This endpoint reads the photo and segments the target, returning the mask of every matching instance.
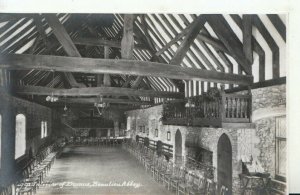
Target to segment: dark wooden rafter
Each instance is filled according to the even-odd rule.
[[[214,31],[226,47],[230,52],[231,54],[235,59],[242,67],[246,74],[251,75],[252,75],[252,70],[250,62],[247,60],[243,52],[243,45],[238,38],[231,28],[228,23],[222,15],[216,14],[214,15],[206,15],[207,20],[210,25],[213,29]]]
[[[122,59],[127,59],[131,60],[133,59],[134,41],[134,22],[136,18],[136,15],[130,14],[125,14],[124,17],[123,34],[121,42],[121,55]],[[137,89],[140,82],[139,82],[134,86],[132,86],[133,89]],[[136,81],[141,80],[142,80],[142,76],[138,76],[136,80]],[[129,96],[130,99],[137,99],[139,98],[135,97]]]
[[[267,14],[268,17],[280,35],[285,42],[286,42],[286,27],[285,25],[277,14]]]
[[[210,63],[206,57],[201,51],[195,43],[196,42],[192,43],[191,47],[194,48],[195,52],[199,55],[203,57],[202,58],[207,65],[208,62],[208,66],[213,67]],[[207,69],[204,65],[198,58],[193,51],[189,51],[191,52],[189,53],[191,56],[196,62],[200,67],[202,69]],[[183,29],[182,27],[178,22],[173,15],[169,14],[169,16],[172,21],[181,32]],[[196,81],[196,85],[200,84],[197,82]],[[198,88],[196,86],[196,91],[199,87],[199,85]],[[199,94],[199,90],[198,92],[195,94]],[[194,20],[194,22],[196,18],[195,16]],[[199,35],[200,34],[198,34],[197,39]],[[191,24],[188,25],[191,26]],[[201,30],[200,31],[201,33]]]
[[[56,37],[61,44],[64,49],[69,56],[74,57],[81,57],[81,56],[64,27],[56,16],[55,14],[44,14],[44,16]],[[65,75],[69,83],[72,87],[82,87],[75,79],[72,73],[65,73]]]
[[[109,40],[96,38],[86,37],[75,37],[77,38],[73,38],[73,43],[76,45],[81,45],[98,46],[107,46],[117,48],[121,48],[121,42],[116,40]],[[149,49],[146,47],[142,44],[134,44],[134,48],[139,49]]]
[[[254,40],[254,49],[258,55],[259,57],[259,81],[264,81],[265,79],[265,52],[261,46],[260,46],[256,40]]]
[[[47,37],[42,21],[42,19],[41,15],[37,14],[35,14],[33,18],[38,32],[40,36],[42,41],[46,47],[48,46]]]
[[[117,110],[122,112],[128,110],[138,109],[141,107],[138,105],[133,105],[135,104],[127,105],[117,104],[119,105],[110,105],[110,108],[109,106],[108,110],[113,109],[117,109]],[[87,103],[82,104],[78,103],[70,103],[69,102],[68,107],[72,109],[72,111],[76,109],[85,110],[90,109],[88,110],[95,109],[95,106],[91,104],[85,104]],[[43,102],[39,103],[48,107],[55,108],[60,108],[64,107],[65,104],[61,102],[51,103],[41,103]]]
[[[176,43],[184,37],[190,29],[192,25],[195,20],[191,23],[187,23],[188,26],[187,27],[183,29],[182,28],[177,22],[176,25],[176,26],[182,29],[181,31],[181,32],[174,37],[174,38],[158,51],[156,53],[157,56],[160,55],[167,50],[174,44]],[[223,43],[216,39],[212,37],[207,35],[200,32],[197,36],[197,40],[198,39],[211,45],[217,49],[221,50],[227,53],[229,53],[229,52],[225,46],[224,47]],[[176,20],[172,15],[169,15],[173,22],[176,22]]]
[[[99,42],[103,41],[105,42],[107,41],[103,39],[99,39],[99,35],[96,29],[95,29],[89,25],[87,25],[87,29],[90,34],[91,34],[93,38],[94,36],[93,40],[86,40],[87,42],[91,41],[91,43],[94,42],[101,41]],[[96,74],[95,76],[96,82],[96,86],[102,86],[103,84],[104,79],[104,75],[102,74]],[[73,39],[73,41],[76,45],[76,39],[77,38]],[[103,44],[100,46],[108,46],[108,44]],[[91,44],[87,44],[85,45],[89,45]],[[97,47],[95,50],[97,51]]]
[[[26,18],[23,19],[23,20],[10,29],[3,35],[0,37],[0,42],[1,42],[6,39],[10,36],[12,36],[10,35],[16,31],[30,20]]]
[[[131,87],[131,88],[136,89],[137,89],[143,80],[144,77],[142,76],[138,76],[134,82],[133,83]]]
[[[132,79],[132,76],[127,76],[123,84],[122,83],[122,87],[128,87]]]
[[[201,41],[200,44],[202,47],[213,61],[216,65],[218,70],[222,71],[220,72],[225,72],[224,67],[222,65],[210,49],[207,44]],[[213,66],[213,70],[216,70],[215,66],[214,68]]]
[[[176,52],[170,61],[169,64],[177,65],[180,66],[181,62],[182,62],[184,57],[192,44],[199,33],[201,29],[204,25],[206,21],[204,17],[201,15],[196,18],[189,31],[186,35],[179,47],[177,48]],[[183,91],[184,88],[182,87],[178,89],[180,90],[178,91]]]
[[[192,51],[188,52],[194,59],[200,67],[202,69],[206,69],[215,70],[214,66],[211,63],[204,54],[195,42],[194,41],[191,45],[191,49],[192,47],[195,51],[197,55],[198,54],[204,62],[204,64],[200,61],[196,55]],[[171,17],[172,21],[176,24],[176,19],[173,17]],[[186,24],[189,24],[189,22],[183,15],[182,18],[186,20]],[[200,33],[197,35],[198,42],[202,42],[198,37],[200,34]],[[203,29],[205,29],[204,25],[203,27],[200,31],[200,32],[203,31]],[[179,25],[180,26],[176,26],[180,29],[182,29],[183,28]],[[194,19],[195,20],[197,17],[194,18]],[[193,65],[193,62],[192,63]]]
[[[264,81],[265,79],[265,53],[263,49],[258,42],[254,36],[252,35],[253,50],[258,54],[259,58],[259,81]],[[240,16],[236,14],[230,14],[231,17],[239,27],[242,31],[244,27],[243,26],[242,20]]]
[[[187,80],[205,80],[214,82],[239,84],[244,85],[250,85],[253,81],[253,77],[249,75],[239,75],[191,68],[188,68],[166,64],[151,62],[131,60],[115,59],[106,59],[84,58],[74,57],[56,56],[36,55],[14,54],[2,54],[0,57],[0,68],[17,69],[29,69],[50,70],[66,72],[99,73],[122,74],[142,76],[152,76],[163,77],[172,79]]]
[[[218,54],[223,61],[226,65],[228,68],[228,72],[233,74],[233,65],[232,63],[228,58],[224,52],[220,51],[218,51]],[[230,83],[229,88],[233,88],[233,84],[231,84]]]
[[[146,21],[145,16],[146,15],[142,15],[140,16],[141,20],[141,26],[143,30],[145,39],[146,39],[146,42],[151,49],[152,51],[156,51],[156,48],[154,43],[148,31],[149,27]]]
[[[152,14],[152,16],[154,20],[161,28],[167,36],[171,39],[174,37],[171,34],[158,17],[154,14]],[[183,83],[182,81],[174,80],[170,80],[170,81],[174,87],[175,86],[181,91],[183,91],[184,90]],[[171,55],[169,56],[174,56],[175,52],[170,48],[166,51]],[[154,26],[154,24],[150,18],[150,17],[147,16],[147,18],[151,25]],[[193,64],[191,60],[188,56],[186,56],[186,60],[191,64]],[[158,55],[154,54],[151,59],[155,59],[156,58],[160,59]],[[178,47],[179,47],[179,45],[178,43],[174,43],[175,46]],[[172,32],[176,35],[177,33],[173,31],[173,30],[171,27]],[[167,24],[170,29],[171,26],[168,22]],[[145,25],[147,25],[148,26],[146,22],[144,20]],[[159,37],[163,40],[164,40],[163,37]],[[164,86],[162,86],[162,89],[164,89]],[[147,28],[150,30],[150,27]],[[157,82],[158,84],[161,82]],[[187,51],[188,53],[190,52],[188,51]],[[167,44],[166,42],[165,44]]]
[[[211,45],[216,51],[218,51],[220,50],[230,55],[232,55],[231,54],[221,41],[215,38],[210,35],[205,27],[203,27],[199,34],[198,33],[197,40],[200,42],[204,42]],[[183,23],[189,24],[189,22],[187,18],[182,14],[179,14],[180,18],[185,22]],[[194,19],[198,16],[195,14],[191,15],[192,18]]]
[[[147,101],[139,101],[127,99],[108,98],[102,98],[102,101],[108,103],[126,104],[143,105],[151,105],[152,103],[153,102]],[[91,97],[93,98],[61,98],[58,100],[62,102],[73,103],[83,103],[94,104],[94,103],[99,101],[99,98]]]
[[[169,64],[180,65],[186,53],[195,39],[199,33],[201,29],[204,25],[206,21],[205,17],[202,16],[204,15],[201,15],[196,18],[194,23],[192,25],[189,32],[188,32],[180,45],[177,49],[175,54],[171,60]]]
[[[272,36],[266,28],[265,26],[257,15],[252,15],[253,23],[257,28],[258,30],[262,35],[263,36],[272,52],[272,62],[273,78],[279,78],[280,74],[279,65],[280,61],[279,48]]]
[[[164,45],[167,44],[167,43],[164,38],[159,32],[157,28],[155,28],[155,25],[148,15],[145,15],[145,18],[148,24],[149,24],[147,29],[149,32],[157,42],[159,44],[156,44],[153,40],[153,42],[156,46],[156,48],[160,48],[159,47]],[[168,55],[173,56],[174,54],[173,50],[171,49],[170,49],[166,51]],[[153,53],[150,54],[153,56],[155,56],[154,52],[156,52],[156,51],[157,50],[153,51]],[[143,24],[139,24],[139,21],[137,21],[135,22],[141,26]]]
[[[170,17],[166,18],[165,15],[157,14],[151,16],[148,14],[148,19],[152,20],[153,24],[147,23],[150,29],[145,30],[143,21],[139,20],[139,24],[133,27],[139,29],[139,35],[134,31],[134,37],[137,43],[134,44],[133,55],[132,59],[156,62],[160,62],[155,65],[162,64],[164,70],[166,64],[175,56],[177,51],[173,47],[169,47],[158,56],[155,55],[157,49],[166,44],[168,44],[167,39],[161,34],[159,32],[164,31],[171,40],[175,37],[175,38],[185,29],[180,22],[181,29],[174,27],[174,23]],[[239,64],[238,74],[247,74],[243,66],[243,63],[239,62],[231,50],[229,50],[227,45],[225,45],[218,34],[216,33],[219,39],[217,39],[208,34],[204,33],[200,31],[195,38],[196,42],[191,43],[189,48],[184,55],[185,60],[181,62],[181,65],[185,67],[192,65],[192,71],[194,68],[209,69],[213,72],[217,72],[215,64],[223,73],[224,67],[228,67],[228,72],[233,74],[232,64],[228,58],[230,54]],[[156,69],[154,73],[155,76],[145,73],[146,68],[139,72],[129,76],[128,72],[123,75],[123,71],[119,70],[115,66],[107,71],[99,68],[97,63],[96,70],[99,73],[111,74],[112,78],[112,86],[121,86],[127,83],[133,88],[147,89],[146,84],[150,85],[152,89],[154,84],[156,90],[164,90],[168,88],[172,85],[173,79],[177,78],[189,82],[189,88],[196,84],[196,89],[199,89],[198,82],[191,82],[190,79],[186,79],[186,75],[193,75],[189,72],[184,72],[184,76],[178,74],[172,77],[166,77],[156,78]],[[253,61],[253,51],[259,55],[259,81],[265,80],[265,74],[266,70],[265,63],[265,54],[264,50],[252,34],[250,26],[254,25],[258,28],[253,21],[249,22],[246,18],[247,16],[241,19],[241,29],[244,35],[248,32],[247,40],[243,35],[242,53],[249,63],[250,66]],[[121,25],[117,23],[118,25],[102,27],[102,24],[92,24],[98,32],[98,38],[104,39],[108,37],[109,41],[118,43],[118,46],[110,49],[110,56],[119,53],[117,58],[121,59],[121,53],[119,48],[121,48],[122,28],[123,25],[121,21]],[[45,50],[43,41],[38,29],[34,29],[20,40],[12,45],[9,46],[8,50],[2,53],[14,53],[14,52],[35,39],[35,41],[31,49],[25,51],[25,53],[32,53],[33,50],[35,54],[43,53]],[[63,25],[68,32],[69,36],[72,40],[80,40],[82,37],[84,40],[88,33],[87,25],[83,28],[79,27],[79,23],[76,24],[75,20],[71,21],[68,19]],[[97,44],[91,45],[82,43],[78,44],[73,42],[78,48],[82,56],[89,58],[96,57],[96,55],[102,56],[103,51],[101,47],[106,45]],[[233,79],[229,82],[224,80],[221,75],[213,75],[215,80],[210,79],[208,75],[204,78],[208,85],[216,85],[216,82],[229,83],[231,88],[233,84],[249,85],[244,79],[243,84],[237,83],[235,79]],[[46,81],[47,73],[43,70],[54,70],[42,67],[36,70],[41,72],[35,74],[40,78],[35,78],[30,82],[31,84],[38,83],[38,85],[43,85],[45,79]],[[285,42],[285,38],[279,28],[278,21],[282,22],[278,15],[267,15],[268,17]],[[53,42],[49,41],[48,44],[53,47],[51,55],[66,55],[63,47],[59,46],[57,41],[55,40],[56,47],[52,45]],[[81,78],[79,73],[84,73],[90,71],[90,65],[88,65],[88,70],[79,71],[75,65],[77,73],[73,73],[79,83]],[[194,14],[187,17],[184,23],[189,26],[191,23],[189,17],[191,16],[194,20],[196,15]],[[177,47],[181,44],[186,35],[186,34],[173,44]],[[66,23],[70,23],[74,26],[77,25],[76,29],[71,30],[67,27]],[[279,68],[275,69],[273,63],[273,73],[280,75],[279,74]],[[204,75],[200,74],[194,81],[199,81],[203,82],[203,79],[199,79]],[[273,56],[273,60],[277,60],[279,65],[279,49],[278,51],[278,58]],[[205,59],[211,63],[206,64],[204,58],[208,58],[208,54],[211,58]],[[53,64],[55,68],[63,70],[66,67],[57,67]],[[47,20],[41,20],[44,27]],[[95,83],[89,83],[89,86],[96,86]],[[277,54],[277,53],[272,50],[272,55]],[[145,81],[151,79],[151,84]],[[22,69],[18,64],[17,70]],[[144,37],[148,33],[148,40]],[[94,46],[85,48],[85,45]],[[205,51],[202,56],[199,52]],[[264,21],[260,21],[264,26]],[[159,22],[163,24],[162,28],[160,28],[161,24]],[[204,43],[207,47],[202,47]],[[61,80],[65,79],[61,75]],[[15,69],[15,67],[10,67],[8,68]],[[51,30],[49,35],[53,34]],[[11,65],[2,65],[7,67]],[[142,63],[137,66],[141,67]],[[267,41],[266,36],[263,37]],[[171,79],[171,85],[170,84],[169,79]],[[51,37],[54,38],[56,37],[53,35]],[[268,44],[271,49],[270,44],[269,42]],[[32,73],[31,77],[35,75]],[[284,34],[286,33],[284,28]],[[271,34],[271,31],[267,30]],[[47,39],[50,40],[50,36]],[[118,62],[120,66],[122,64]],[[119,71],[121,73],[115,73]],[[98,86],[104,86],[102,84]],[[151,56],[156,56],[152,58]],[[167,74],[166,72],[162,74]]]
[[[141,18],[141,24],[137,19],[134,26],[134,31],[140,39],[142,39],[146,46],[150,48],[148,50],[152,56],[150,60],[150,61],[155,62],[167,63],[166,62],[163,58],[155,55],[156,49],[158,47],[155,43],[151,38],[149,33],[150,29],[150,28],[146,21],[145,15],[142,15]],[[149,79],[146,77],[142,78],[144,79],[138,78],[137,78],[135,83],[133,84],[138,84],[139,81],[142,80],[146,86],[150,87],[152,86],[148,85],[147,80],[149,83]],[[177,81],[170,80],[170,81],[172,85],[177,87],[178,88],[177,84],[174,83]],[[137,27],[137,23],[140,27],[140,28]],[[154,101],[153,99],[150,101]],[[140,29],[141,27],[142,29],[142,30]],[[141,55],[142,57],[144,56],[142,55]],[[145,60],[147,60],[146,58]]]
[[[136,16],[132,14],[125,14],[124,16],[124,20],[123,35],[121,43],[121,53],[122,59],[133,59],[134,40],[134,22],[136,18]],[[135,83],[135,85],[131,87],[135,89],[139,87],[140,81],[144,80],[143,79],[141,76],[138,76],[134,83]]]
[[[34,14],[30,13],[13,13],[15,14],[7,13],[0,13],[0,23],[5,22],[15,22],[23,18],[27,18],[30,19],[32,18]]]
[[[15,41],[18,40],[20,38],[31,29],[34,25],[35,24],[31,23],[28,25],[20,31],[18,31],[19,28],[14,27],[12,32],[17,31],[19,32],[14,36],[12,37],[3,44],[0,47],[0,51],[6,51],[6,52],[10,50],[14,45],[18,45],[18,42]],[[12,33],[7,33],[2,37],[1,38],[5,38],[5,39],[12,35],[10,34]],[[26,23],[29,21],[26,19],[25,18],[22,22],[24,21]],[[31,31],[34,33],[34,30]],[[0,40],[3,41],[2,39]]]
[[[218,40],[211,36],[206,34],[200,33],[197,38],[202,41],[207,43],[214,47],[215,49],[220,50],[227,53],[227,54],[231,55],[231,54],[221,41]]]
[[[157,56],[158,56],[165,52],[167,50],[174,44],[176,43],[184,37],[190,30],[193,25],[196,21],[193,21],[193,23],[189,25],[178,34],[170,41],[166,44],[154,54]]]
[[[52,29],[57,39],[61,44],[68,56],[73,57],[81,57],[81,55],[70,37],[62,23],[59,20],[56,16],[55,14],[44,14],[44,16],[47,21],[49,25]]]
[[[226,52],[215,47],[212,47],[212,50],[209,50],[208,53],[210,53],[211,57],[217,65],[221,72],[225,72],[225,68],[226,66],[230,70],[230,66],[229,68],[228,65],[228,63],[224,62],[225,64],[225,66],[221,63],[220,64],[219,58],[215,55],[214,54],[212,51],[213,50],[218,54],[223,61],[225,60],[220,56],[220,52],[221,53],[226,57],[225,52],[226,54]],[[210,35],[207,29],[205,27],[202,29],[202,33],[205,35],[210,36]],[[229,73],[233,73],[233,71],[232,71],[228,71]],[[203,44],[207,45],[204,41]],[[231,69],[233,69],[232,66]]]
[[[178,98],[180,99],[184,97],[183,93],[148,90],[140,90],[127,88],[111,87],[96,87],[82,88],[60,89],[44,87],[36,86],[19,86],[14,89],[14,92],[18,94],[35,95],[50,95],[66,97],[66,96],[85,97],[104,95],[121,96],[136,96],[151,97],[174,98]]]
[[[13,44],[12,44],[3,51],[4,54],[4,52],[7,53],[14,53],[21,49],[22,48],[38,36],[38,33],[34,30],[31,31],[31,32],[24,36],[18,41]],[[26,53],[27,53],[29,49],[29,47],[23,52]]]
[[[103,86],[107,86],[107,87],[111,86],[111,78],[109,74],[104,74],[103,77]],[[109,48],[108,46],[104,46],[104,59],[109,59]]]
[[[172,33],[176,35],[177,33],[175,29],[170,24],[166,19],[164,20],[167,25],[167,26],[162,23],[160,18],[154,14],[153,17],[156,22],[160,25],[161,29],[165,32],[167,36],[171,39],[173,38],[172,34],[168,31],[171,30]],[[187,60],[190,65],[192,65],[193,68],[196,68],[196,66],[190,57],[189,55],[192,55],[193,55],[190,49],[188,49],[185,55],[185,59]],[[178,48],[181,45],[178,43],[173,44]],[[191,48],[194,44],[194,41],[190,46]],[[161,16],[159,16],[163,19],[165,17]],[[200,61],[200,66],[202,65]],[[168,27],[169,29],[166,28]],[[186,54],[190,54],[188,55]]]
[[[244,14],[243,17],[242,22],[243,20],[243,49],[245,56],[250,63],[251,64],[253,64],[253,56],[252,39],[252,15],[246,14]]]
[[[14,21],[10,21],[8,22],[0,28],[0,34],[5,33],[3,32],[7,31],[7,29],[9,29],[16,23]]]

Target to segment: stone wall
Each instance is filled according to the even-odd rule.
[[[151,107],[146,109],[142,109],[129,111],[126,112],[127,118],[127,130],[131,130],[129,132],[131,138],[135,139],[135,136],[138,135],[142,137],[149,137],[149,139],[157,141],[159,140],[165,143],[169,144],[173,146],[173,150],[175,151],[175,135],[177,130],[179,130],[182,136],[182,154],[184,158],[186,155],[185,143],[187,131],[187,127],[181,126],[163,125],[160,119],[162,116],[162,104],[157,106]],[[145,133],[141,132],[139,128],[141,126],[145,126]],[[167,141],[167,132],[170,131],[171,139]],[[158,129],[158,137],[155,136],[155,129]],[[173,152],[173,159],[175,159],[175,152]],[[147,129],[149,129],[149,136],[147,133]],[[183,162],[187,159],[183,158]]]
[[[175,134],[178,128],[180,130],[183,136],[183,152],[184,156],[195,151],[192,146],[205,148],[207,150],[213,152],[213,166],[217,168],[217,148],[219,139],[222,134],[226,134],[229,138],[232,146],[233,194],[240,194],[240,184],[239,175],[242,171],[241,160],[243,156],[248,158],[251,156],[259,161],[265,171],[270,173],[273,178],[275,174],[275,121],[276,117],[285,115],[286,99],[285,85],[281,85],[277,86],[274,86],[256,89],[252,89],[252,105],[253,113],[252,117],[255,128],[212,128],[163,125],[159,120],[162,114],[162,106],[160,105],[145,109],[129,111],[126,113],[127,117],[127,129],[131,129],[130,134],[133,139],[137,135],[155,140],[159,140],[172,145],[175,147]],[[150,122],[152,119],[156,119],[156,126],[159,131],[158,137],[154,137],[154,128],[152,128]],[[139,125],[145,125],[145,128],[149,128],[149,135],[139,131]],[[171,131],[171,141],[167,141],[166,137],[167,131]],[[214,178],[215,182],[217,179],[217,171],[215,171]]]
[[[17,169],[18,164],[27,158],[29,154],[29,149],[33,150],[32,151],[33,155],[37,153],[41,146],[48,143],[50,139],[52,131],[52,111],[48,108],[28,101],[11,96],[4,91],[0,90],[0,113],[2,118],[1,131],[1,152],[0,183],[2,185],[8,184],[13,181],[15,173]],[[16,160],[15,160],[14,156],[15,150],[15,119],[16,115],[21,113],[25,115],[26,119],[26,150],[25,155]],[[48,137],[41,139],[41,121],[47,121],[48,125]]]
[[[284,84],[282,85],[274,86],[256,89],[252,90],[253,100],[253,121],[256,125],[256,135],[260,140],[255,144],[255,148],[260,151],[258,158],[262,165],[265,170],[270,173],[274,179],[275,173],[275,164],[276,152],[275,145],[276,123],[276,117],[286,117],[286,85]]]

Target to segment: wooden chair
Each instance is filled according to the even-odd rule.
[[[154,179],[155,175],[155,172],[157,168],[159,165],[159,161],[160,159],[158,155],[156,154],[154,155],[155,161],[154,159],[153,163],[150,168],[151,170],[151,175]]]
[[[16,185],[12,184],[8,186],[0,189],[0,195],[15,195],[16,194],[15,191],[15,186]]]
[[[173,163],[174,162],[171,161],[167,162],[166,169],[167,170],[159,172],[159,182],[161,182],[164,186],[165,184],[165,180],[167,177],[168,176],[172,175],[173,167]]]
[[[159,165],[155,170],[154,176],[155,180],[159,182],[160,180],[160,173],[165,171],[167,169],[167,165],[168,163],[163,156],[160,157],[160,161]]]
[[[193,173],[187,172],[186,173],[183,181],[178,184],[177,195],[183,194],[185,195],[186,193],[186,189],[192,186],[194,177],[192,174]]]
[[[172,177],[175,173],[174,174],[175,170],[175,166],[173,166],[173,163],[168,172],[169,173],[164,174],[163,179],[163,184],[166,188],[167,186],[168,191],[170,189],[171,179]]]
[[[177,179],[179,177],[180,173],[180,167],[176,166],[175,167],[174,165],[173,170],[171,175],[166,175],[166,176],[164,181],[166,185],[167,183],[167,189],[170,190],[172,183],[172,181]]]
[[[186,187],[186,193],[189,195],[203,195],[205,194],[206,180],[202,175],[198,174],[196,174],[195,176],[194,174],[193,183],[191,185]]]
[[[216,185],[213,180],[209,179],[206,179],[206,183],[205,192],[206,195],[215,195],[216,193]]]
[[[184,182],[185,178],[186,170],[184,167],[180,167],[179,170],[178,175],[175,175],[175,176],[171,178],[171,191],[175,190],[176,194],[179,192],[177,192],[179,183]]]
[[[26,195],[30,194],[30,195],[36,192],[37,184],[35,181],[30,181],[26,180],[29,179],[30,170],[29,167],[26,167],[22,172],[22,179],[17,182],[15,190],[16,195],[21,195],[26,194]]]

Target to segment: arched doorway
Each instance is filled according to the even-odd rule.
[[[222,134],[218,142],[217,151],[217,173],[218,189],[220,189],[222,185],[229,189],[228,190],[229,194],[233,193],[232,192],[232,150],[231,143],[229,138],[226,134]]]
[[[175,162],[177,165],[181,165],[182,163],[182,136],[180,131],[179,128],[176,132],[175,137]]]
[[[90,129],[89,133],[89,137],[96,137],[96,129]]]

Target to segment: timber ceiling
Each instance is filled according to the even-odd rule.
[[[269,15],[207,15],[185,14],[142,14],[138,15],[120,14],[0,14],[0,62],[2,70],[2,77],[1,82],[5,85],[14,87],[14,92],[19,96],[32,99],[40,103],[45,103],[45,97],[50,94],[61,97],[56,104],[63,106],[64,102],[92,104],[100,94],[109,102],[116,105],[125,104],[136,106],[145,106],[161,102],[165,99],[172,99],[188,97],[204,93],[211,87],[220,87],[221,83],[228,89],[263,81],[285,77],[285,49],[286,35],[285,16],[273,14]]]

